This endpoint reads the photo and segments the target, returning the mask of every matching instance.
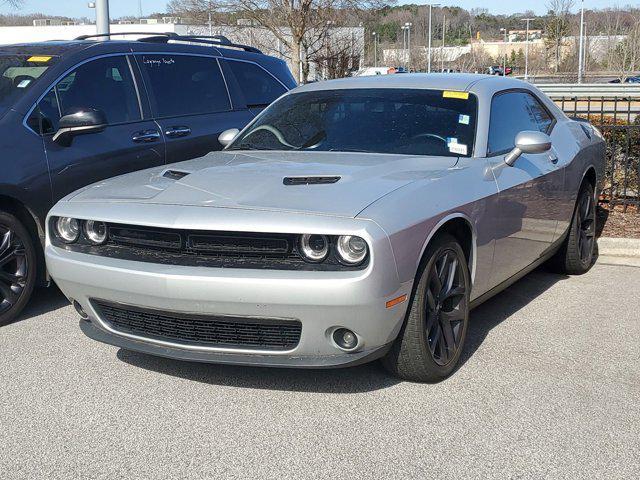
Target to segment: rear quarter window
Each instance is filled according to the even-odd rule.
[[[288,90],[276,79],[272,75],[256,64],[239,61],[228,60],[228,64],[236,79],[245,97],[248,107],[263,106],[269,105]]]

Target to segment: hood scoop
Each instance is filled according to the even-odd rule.
[[[295,177],[284,177],[283,184],[288,186],[305,185],[334,184],[342,178],[339,176],[297,176]]]
[[[179,180],[191,174],[192,172],[182,170],[172,169],[167,169],[162,172],[161,176],[172,180]]]

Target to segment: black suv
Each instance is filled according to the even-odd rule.
[[[217,136],[224,130],[243,127],[268,104],[296,85],[285,62],[263,54],[255,48],[234,44],[224,37],[194,37],[171,34],[154,34],[137,40],[97,41],[96,36],[84,36],[72,41],[56,41],[0,47],[0,269],[0,325],[10,322],[26,304],[36,284],[47,282],[42,250],[45,217],[50,207],[68,193],[96,181],[132,171],[197,157],[222,148]]]

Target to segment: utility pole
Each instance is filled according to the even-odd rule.
[[[532,18],[526,18],[521,20],[526,21],[526,25],[525,56],[525,69],[524,80],[528,82],[528,67],[529,45],[529,29],[530,21],[534,19]]]
[[[427,68],[427,72],[430,73],[431,71],[431,51],[432,29],[432,7],[441,5],[437,3],[435,4],[429,4],[429,8],[428,29],[428,53]]]
[[[108,0],[96,0],[95,4],[96,14],[96,33],[100,35],[101,34],[107,34],[103,37],[97,37],[101,40],[108,40],[109,38],[108,34],[110,33],[109,6]]]
[[[582,83],[583,67],[583,46],[584,24],[584,0],[581,0],[581,5],[580,28],[579,46],[578,61],[578,84]]]
[[[143,15],[142,10],[142,0],[138,0],[138,17],[139,19],[142,18]]]
[[[411,31],[412,23],[408,22],[405,25],[407,33],[407,53],[406,60],[407,58],[407,63],[406,67],[408,71],[410,71],[411,61]]]
[[[212,20],[211,11],[209,11],[208,14],[208,20],[209,32],[209,36],[212,36]]]

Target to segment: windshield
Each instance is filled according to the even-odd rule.
[[[53,61],[53,57],[49,56],[25,55],[0,55],[0,106],[8,107],[12,105],[28,91],[42,74],[48,69]]]
[[[323,90],[290,94],[275,102],[243,133],[229,146],[229,150],[279,150],[350,151],[417,155],[468,156],[472,154],[476,120],[477,101],[475,96],[464,92],[418,89],[345,89],[341,90]]]

